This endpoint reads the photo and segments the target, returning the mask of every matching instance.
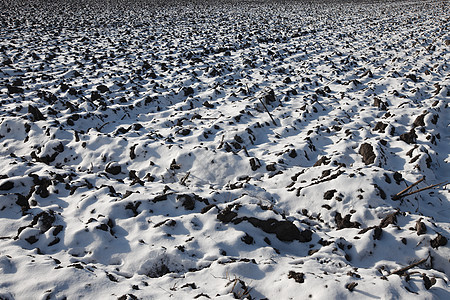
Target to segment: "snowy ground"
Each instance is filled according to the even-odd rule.
[[[339,2],[213,1],[209,4],[163,1],[5,1],[0,3],[0,299],[306,299],[449,299],[450,255],[450,194],[446,182],[450,180],[450,107],[450,11],[448,1],[373,1]],[[418,184],[397,197],[391,197],[423,178]],[[407,194],[437,183],[434,188]]]

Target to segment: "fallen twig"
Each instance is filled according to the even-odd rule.
[[[277,124],[274,119],[272,115],[260,97],[259,99],[260,101],[263,106],[271,119],[274,125],[277,126]]]
[[[104,123],[102,126],[98,127],[100,128],[96,127],[95,128],[98,132],[102,132],[101,131],[105,125],[106,127],[106,125],[110,123],[108,122]]]
[[[436,184],[425,187],[412,192],[408,193],[403,196],[406,196],[411,195],[425,190],[430,189],[434,187],[442,185],[447,184],[447,182],[443,182]]]
[[[427,257],[409,265],[400,269],[396,270],[391,273],[391,275],[394,274],[400,275],[404,274],[407,270],[412,269],[412,268],[417,266],[427,261],[429,257],[429,256]]]
[[[419,192],[433,188],[438,186],[447,184],[448,183],[447,181],[425,187],[405,194],[408,190],[419,183],[425,179],[425,177],[423,177],[423,178],[413,184],[395,195],[392,196],[392,200],[397,200],[402,198],[406,196],[409,196]]]
[[[407,187],[406,188],[395,195],[394,194],[393,198],[395,201],[394,197],[399,197],[404,193],[406,192],[413,187],[419,183],[425,180],[425,177],[422,177],[422,178],[411,185]]]
[[[185,185],[188,178],[190,174],[190,172],[186,172],[188,173],[180,180],[180,184],[183,185]]]

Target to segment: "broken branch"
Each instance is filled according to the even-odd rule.
[[[397,200],[407,196],[409,196],[419,192],[433,188],[437,186],[444,185],[448,183],[446,182],[442,182],[437,184],[426,186],[428,187],[421,188],[417,190],[404,194],[402,193],[404,193],[410,189],[412,187],[420,182],[424,180],[424,178],[422,178],[422,179],[418,181],[402,191],[397,194],[392,196],[392,200]]]
[[[422,178],[411,185],[407,187],[403,190],[396,194],[394,197],[400,197],[400,195],[401,195],[409,190],[413,187],[420,183],[421,182],[425,180],[425,177],[422,177]]]
[[[272,121],[275,126],[277,126],[277,124],[274,119],[272,115],[262,100],[263,99],[259,99],[261,103],[265,109]]]
[[[442,185],[447,183],[448,182],[443,182],[441,183],[440,183],[428,186],[417,190],[406,194],[401,196],[408,196],[422,191],[430,189],[434,187]]]
[[[188,178],[190,174],[190,172],[186,172],[188,173],[180,180],[180,184],[183,185],[185,185]]]
[[[394,274],[400,275],[404,274],[407,270],[412,269],[412,268],[417,266],[427,261],[429,257],[429,256],[427,257],[409,265],[400,269],[396,270],[391,273],[391,275]]]

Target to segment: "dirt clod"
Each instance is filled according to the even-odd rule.
[[[292,271],[289,271],[288,276],[289,279],[293,279],[298,283],[304,283],[304,273]]]
[[[430,244],[432,248],[436,248],[436,249],[440,246],[446,246],[448,241],[447,238],[438,233],[437,237],[430,241]]]
[[[373,153],[373,149],[372,145],[368,144],[369,143],[365,143],[360,146],[359,153],[362,157],[363,162],[367,165],[374,163],[376,156],[374,152]]]

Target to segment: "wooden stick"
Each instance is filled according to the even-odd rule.
[[[272,116],[270,112],[260,97],[259,99],[260,101],[263,106],[270,117],[274,125],[277,126],[277,124]]]
[[[419,183],[425,180],[425,177],[422,177],[422,178],[414,183],[403,190],[396,194],[396,196],[399,196],[407,191],[418,184]]]
[[[95,128],[98,132],[102,132],[101,131],[105,125],[106,127],[106,125],[110,123],[108,122],[104,123],[101,127],[100,125],[100,128],[96,127]]]
[[[428,260],[428,256],[427,258],[422,259],[417,262],[411,264],[407,266],[397,270],[393,271],[390,275],[394,274],[401,275],[405,273],[405,271],[406,271],[425,262]]]
[[[224,136],[223,134],[220,142],[217,148],[217,149],[221,149],[223,147],[224,141]]]
[[[186,175],[180,180],[180,184],[185,185],[186,182],[190,174],[189,170]]]
[[[444,182],[440,183],[428,186],[417,190],[403,195],[401,195],[401,197],[408,196],[425,190],[430,189],[437,186],[444,184],[448,183],[447,182]]]

